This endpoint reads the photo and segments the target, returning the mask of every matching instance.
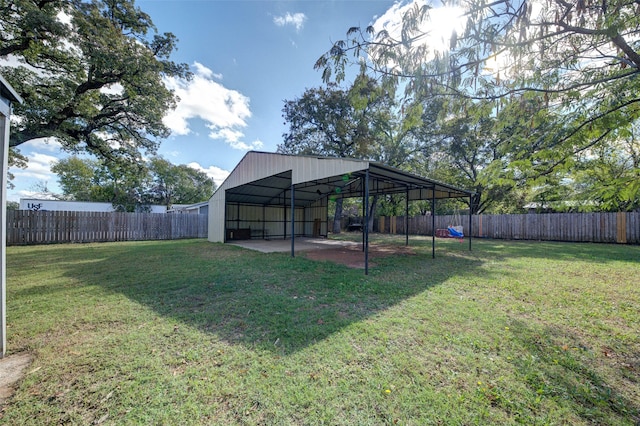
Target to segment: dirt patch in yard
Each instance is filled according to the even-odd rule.
[[[354,246],[350,246],[331,249],[315,250],[305,252],[304,255],[309,259],[319,261],[330,261],[339,264],[358,269],[364,269],[365,265],[364,256],[361,245]],[[415,253],[411,247],[403,246],[377,245],[369,244],[369,267],[375,266],[375,259],[383,258],[395,255],[414,255]]]
[[[0,408],[3,407],[7,400],[13,395],[15,388],[17,382],[24,377],[26,368],[31,364],[33,358],[31,354],[24,353],[7,356],[4,358],[0,359]]]

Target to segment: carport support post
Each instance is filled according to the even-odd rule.
[[[473,195],[469,195],[469,227],[468,231],[469,239],[469,251],[472,251],[472,209]]]
[[[369,240],[368,236],[369,232],[368,226],[369,222],[369,170],[367,169],[365,173],[364,198],[365,215],[364,220],[364,244],[365,266],[365,275],[368,275],[368,246]]]
[[[290,206],[291,214],[291,258],[295,257],[295,216],[294,212],[295,202],[295,192],[294,185],[292,182],[291,187],[291,197],[290,195],[291,203],[291,208]]]
[[[366,224],[367,211],[367,207],[366,207],[364,202],[365,194],[365,184],[362,189],[363,202],[362,205],[363,209],[362,214],[363,219]],[[364,253],[365,249],[365,236],[364,227],[363,225],[362,232],[362,250]]]
[[[405,213],[405,235],[406,239],[405,244],[407,247],[409,243],[409,220],[408,216],[409,212],[409,192],[408,188],[406,192]]]
[[[436,234],[435,223],[435,185],[432,190],[432,201],[431,205],[432,215],[432,258],[435,258],[435,238]]]

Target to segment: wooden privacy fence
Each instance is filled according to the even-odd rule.
[[[616,243],[640,244],[640,212],[625,212],[621,213],[566,213],[503,215],[472,215],[472,237],[520,240],[538,240],[580,242]],[[396,217],[380,217],[374,221],[374,232],[405,234],[405,221],[403,216]],[[416,235],[432,235],[432,216],[416,216],[409,218],[409,233]],[[461,215],[443,215],[434,217],[436,229],[444,229],[451,225],[462,225],[466,236],[469,228],[469,216]]]
[[[207,238],[208,222],[207,215],[185,214],[129,213],[79,212],[14,210],[7,212],[7,245],[14,245],[85,242],[127,241],[142,240],[163,240],[189,238]]]

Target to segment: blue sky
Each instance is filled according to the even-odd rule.
[[[398,19],[401,4],[393,1],[374,0],[344,1],[258,1],[182,0],[138,0],[137,5],[151,17],[159,32],[173,32],[179,40],[173,59],[190,65],[194,74],[193,81],[166,80],[166,84],[182,98],[177,108],[164,119],[173,134],[161,143],[158,153],[176,164],[187,164],[205,171],[220,184],[249,149],[275,151],[286,129],[282,117],[283,102],[301,96],[305,89],[322,85],[321,72],[313,69],[314,62],[331,47],[333,41],[344,38],[349,26],[390,25]],[[30,160],[28,170],[13,169],[16,188],[8,192],[8,200],[17,201],[22,197],[37,196],[37,185],[46,182],[50,192],[60,192],[55,176],[49,172],[50,163],[65,156],[54,141],[36,140],[23,145],[19,148]]]

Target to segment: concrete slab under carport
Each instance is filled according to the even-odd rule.
[[[294,242],[295,244],[295,252],[303,251],[324,250],[348,247],[355,247],[363,245],[357,242],[333,240],[332,239],[320,238],[296,237]],[[291,238],[287,239],[261,240],[243,240],[231,241],[227,243],[232,245],[265,253],[284,252],[291,252]]]

